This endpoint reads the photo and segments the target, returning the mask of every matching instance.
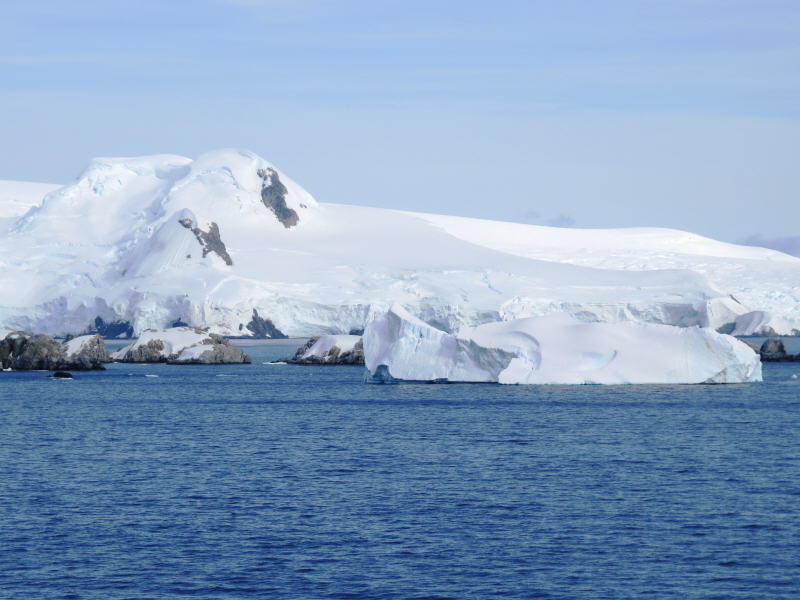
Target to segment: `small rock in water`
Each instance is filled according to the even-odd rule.
[[[64,371],[57,371],[52,374],[47,377],[65,379],[73,379],[73,377],[71,373]]]

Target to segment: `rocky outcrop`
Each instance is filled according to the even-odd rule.
[[[288,190],[285,185],[281,182],[277,173],[274,169],[270,168],[259,169],[257,173],[263,182],[262,185],[261,196],[263,204],[273,212],[277,218],[287,229],[297,225],[299,222],[299,217],[296,211],[287,206],[286,199],[288,194]]]
[[[21,332],[11,332],[0,343],[0,363],[3,369],[22,370],[103,370],[103,362],[109,362],[109,356],[105,344],[100,336],[82,336],[62,343],[46,335]]]
[[[791,354],[786,351],[785,346],[782,340],[778,338],[770,338],[763,343],[760,349],[760,354],[762,362],[800,362],[800,353],[796,354]]]
[[[254,307],[251,321],[246,326],[246,328],[253,333],[253,337],[257,338],[272,339],[285,339],[289,337],[279,330],[270,319],[265,319],[260,316]]]
[[[169,357],[164,354],[165,345],[163,341],[159,339],[151,339],[142,344],[131,347],[121,356],[115,355],[115,359],[119,362],[142,363],[149,363],[166,362]]]
[[[187,349],[181,352],[176,359],[167,361],[170,364],[249,364],[252,360],[239,348],[230,344],[226,339],[220,343],[208,344],[204,344]]]
[[[229,266],[233,266],[233,261],[228,253],[225,245],[222,241],[217,223],[211,221],[208,232],[202,231],[199,227],[195,226],[191,218],[183,218],[178,220],[182,226],[192,231],[202,248],[202,255],[204,259],[211,252],[216,254]]]
[[[294,356],[286,361],[292,364],[311,365],[337,365],[364,366],[363,344],[360,336],[348,335],[325,335],[311,338],[301,347],[297,351]]]
[[[147,330],[133,343],[114,353],[113,358],[117,362],[136,363],[202,364],[250,363],[250,359],[245,353],[221,336],[194,327],[177,327],[164,330]]]
[[[87,370],[96,369],[95,365],[99,365],[111,362],[111,356],[102,337],[97,334],[65,339],[64,344],[67,364],[72,365],[68,368],[76,369]]]
[[[57,371],[52,374],[47,377],[49,377],[59,379],[73,379],[73,377],[71,373],[64,371]]]
[[[94,321],[93,325],[90,325],[85,331],[86,334],[98,334],[104,338],[132,338],[134,330],[130,322],[118,320],[117,321],[107,322],[98,315]]]

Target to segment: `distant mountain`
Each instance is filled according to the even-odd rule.
[[[76,182],[61,188],[0,181],[0,326],[56,334],[98,330],[120,336],[179,323],[206,327],[226,335],[273,337],[360,331],[372,313],[398,302],[422,319],[445,331],[500,320],[565,311],[585,321],[637,320],[687,326],[700,325],[737,333],[800,331],[800,259],[774,251],[719,242],[688,233],[664,229],[591,230],[556,228],[316,202],[311,195],[271,164],[250,152],[220,149],[193,160],[171,155],[93,160]]]

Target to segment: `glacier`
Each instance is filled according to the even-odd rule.
[[[762,333],[800,333],[800,259],[771,250],[727,244],[685,232],[663,229],[588,230],[555,228],[319,202],[275,166],[250,151],[223,148],[192,159],[174,155],[94,159],[75,181],[63,187],[0,181],[0,327],[61,335],[98,331],[94,323],[107,323],[134,335],[182,322],[226,336],[300,337],[360,333],[371,319],[397,302],[424,321],[447,333],[492,322],[565,313],[583,322],[640,322],[717,329],[739,335]]]
[[[762,367],[758,353],[736,338],[706,328],[673,326],[641,322],[593,323],[580,322],[570,315],[558,314],[464,327],[456,334],[446,333],[418,319],[398,304],[382,314],[376,315],[366,328],[363,338],[365,363],[373,382],[409,381],[520,384],[677,384],[758,382],[762,380]]]

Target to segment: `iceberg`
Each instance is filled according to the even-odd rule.
[[[762,379],[761,361],[757,352],[735,338],[707,328],[691,327],[686,328],[641,322],[582,322],[567,314],[534,317],[461,328],[457,334],[449,334],[418,319],[397,303],[368,323],[363,338],[365,362],[372,381],[491,382],[506,384],[679,384],[756,382]]]

